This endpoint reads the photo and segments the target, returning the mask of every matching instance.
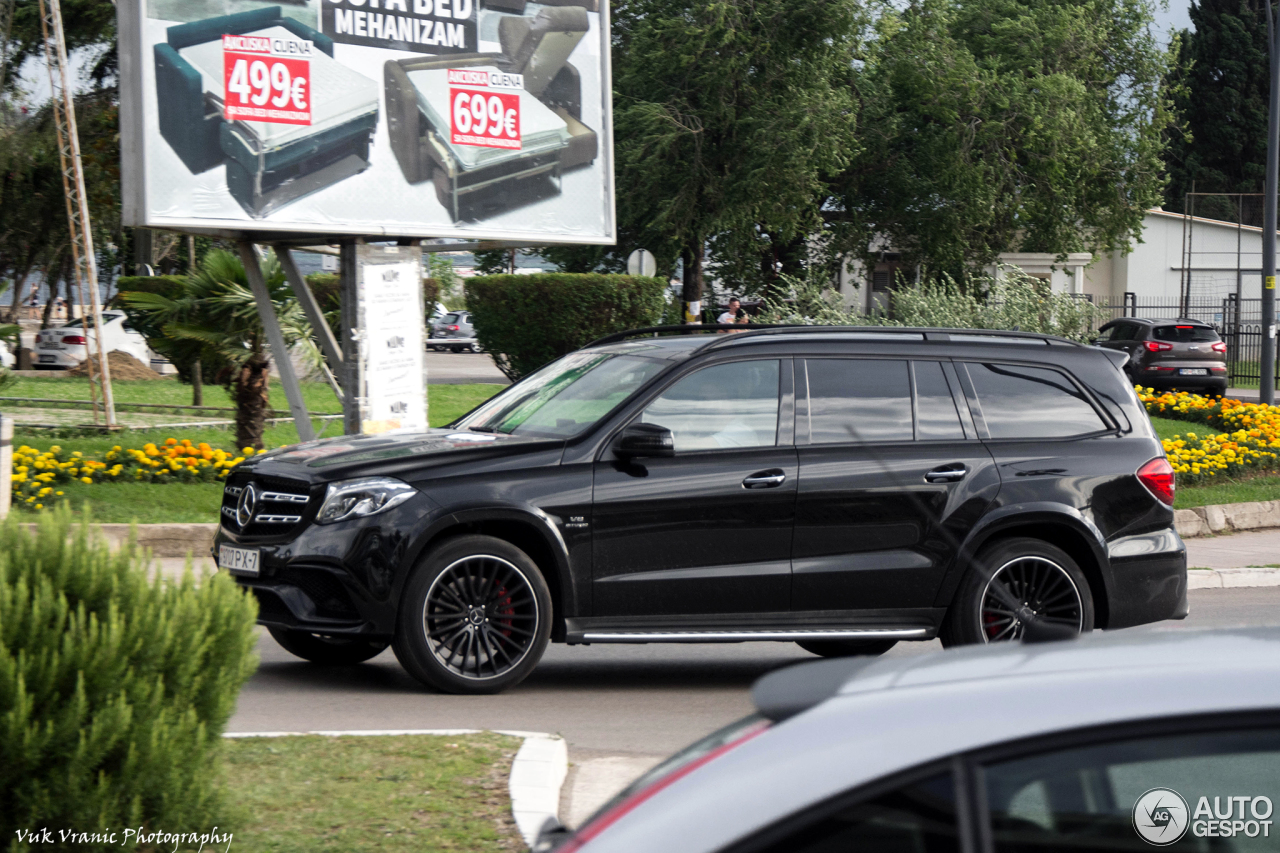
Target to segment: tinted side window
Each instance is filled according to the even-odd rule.
[[[679,380],[648,406],[642,415],[641,422],[662,425],[673,431],[676,452],[741,447],[773,446],[776,442],[779,401],[779,362],[775,360],[756,360],[717,365],[699,370]]]
[[[916,437],[920,440],[964,440],[964,432],[949,385],[941,364],[937,362],[913,362],[916,398]]]
[[[906,361],[862,359],[810,359],[805,362],[808,382],[810,442],[814,444],[852,442],[904,441],[913,439],[909,374]]]
[[[992,765],[982,770],[995,853],[1012,853],[1078,850],[1111,851],[1150,849],[1146,842],[1176,850],[1276,850],[1274,800],[1280,789],[1280,733],[1275,730],[1231,730],[1142,738],[1069,749]]]
[[[1116,323],[1106,328],[1099,333],[1096,341],[1101,342],[1128,340],[1134,337],[1135,328],[1132,324],[1124,323]]]
[[[967,367],[991,438],[1046,438],[1074,436],[1106,429],[1107,425],[1077,387],[1061,373],[1051,369],[1008,364],[986,363],[969,363]]]
[[[760,853],[891,853],[916,850],[920,853],[958,853],[960,846],[958,839],[956,808],[951,774],[945,773],[836,811],[791,832],[783,839],[760,849]]]

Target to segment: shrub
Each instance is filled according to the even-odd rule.
[[[198,354],[189,347],[171,346],[172,342],[166,337],[159,323],[150,314],[130,308],[126,301],[125,294],[148,293],[171,299],[179,297],[184,289],[184,276],[176,275],[157,276],[122,276],[117,279],[117,294],[113,301],[113,307],[123,309],[129,316],[130,324],[145,337],[151,349],[167,358],[177,371],[180,382],[191,385]],[[218,382],[218,375],[225,365],[217,362],[201,364],[201,377],[203,382],[211,384]]]
[[[146,826],[150,831],[208,832],[226,817],[219,764],[221,732],[234,708],[238,691],[254,669],[256,603],[225,576],[215,575],[196,584],[189,572],[179,583],[148,579],[147,558],[132,544],[113,554],[85,522],[73,530],[69,508],[43,514],[34,533],[27,533],[13,514],[0,527],[0,836],[16,847],[16,830],[44,827],[90,832]],[[118,845],[74,845],[77,850],[107,849]]]
[[[768,302],[759,320],[765,322],[817,325],[892,326],[1012,330],[1056,335],[1079,341],[1087,340],[1100,321],[1110,318],[1097,306],[1064,293],[1050,291],[1046,283],[1014,267],[1004,267],[999,280],[986,275],[970,277],[963,289],[951,279],[902,286],[891,293],[891,315],[867,314],[846,308],[820,269],[799,278],[782,276],[789,288],[788,299]]]
[[[607,334],[659,323],[665,306],[666,283],[660,278],[605,274],[548,273],[529,275],[494,275],[469,278],[465,285],[467,302],[481,344],[491,353],[497,366],[511,379],[516,380],[545,364]]]

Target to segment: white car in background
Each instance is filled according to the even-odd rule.
[[[88,336],[92,333],[85,328],[83,320],[78,318],[59,328],[46,329],[37,333],[35,340],[35,368],[40,369],[68,369],[76,367],[88,357]],[[129,354],[145,365],[151,361],[151,352],[144,337],[130,326],[126,314],[118,311],[105,311],[102,315],[103,347],[108,352],[119,350]]]

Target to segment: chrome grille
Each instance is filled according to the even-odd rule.
[[[225,524],[235,530],[251,534],[276,535],[287,532],[285,527],[300,523],[303,517],[301,512],[310,499],[306,483],[271,477],[233,476],[226,485],[220,512]]]

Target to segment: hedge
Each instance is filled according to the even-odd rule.
[[[665,308],[667,283],[661,278],[592,273],[588,274],[547,273],[528,275],[500,275],[472,277],[465,281],[466,298],[479,341],[504,373],[514,381],[606,334],[658,324]]]
[[[133,544],[113,554],[85,522],[73,528],[69,508],[41,514],[35,533],[27,533],[13,514],[0,526],[0,836],[6,849],[27,848],[17,842],[16,830],[40,829],[98,832],[139,828],[172,833],[206,833],[225,826],[229,804],[221,787],[221,733],[235,707],[238,692],[254,669],[256,602],[225,576],[213,575],[196,584],[189,572],[180,582],[148,579],[147,557]],[[79,851],[119,849],[117,844],[74,844]]]

